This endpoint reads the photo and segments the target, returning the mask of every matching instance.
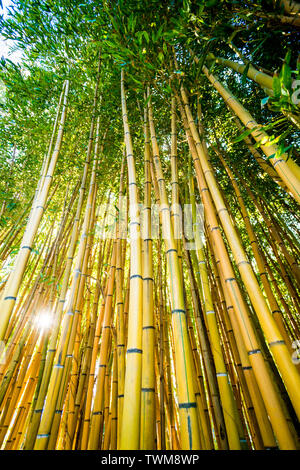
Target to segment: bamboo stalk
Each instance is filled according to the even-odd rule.
[[[21,249],[15,262],[14,269],[6,285],[1,302],[0,339],[3,340],[9,321],[9,317],[13,310],[26,266],[32,249],[32,245],[38,229],[44,211],[44,207],[47,199],[56,164],[60,151],[67,109],[67,98],[69,87],[69,82],[67,81],[65,89],[63,104],[60,122],[54,151],[53,151],[47,172],[44,178],[37,200],[33,202],[32,211],[22,241]]]
[[[200,446],[200,438],[197,413],[197,406],[194,389],[192,373],[191,353],[186,320],[186,314],[183,295],[183,289],[177,250],[174,238],[173,228],[171,223],[170,212],[166,191],[165,182],[162,172],[158,146],[156,138],[152,114],[151,100],[148,105],[149,109],[149,121],[153,152],[153,158],[159,190],[161,219],[163,236],[165,241],[171,294],[172,312],[172,323],[175,339],[175,351],[179,409],[180,423],[180,431],[183,449],[198,449]],[[182,377],[186,378],[183,382]]]
[[[281,157],[276,157],[277,148],[275,144],[266,146],[265,143],[270,143],[270,139],[266,132],[261,129],[261,128],[250,114],[237,100],[230,91],[227,90],[213,75],[209,73],[207,68],[204,65],[203,70],[209,80],[221,95],[225,101],[234,111],[248,129],[254,129],[251,133],[254,138],[257,142],[261,142],[260,147],[270,161],[277,172],[286,185],[296,201],[300,202],[300,170],[296,163],[291,159],[287,159],[287,157],[284,153]]]
[[[141,240],[140,231],[140,219],[139,206],[134,156],[128,120],[125,91],[124,82],[124,71],[122,68],[121,75],[121,97],[123,118],[124,134],[127,159],[128,177],[130,222],[129,224],[130,230],[130,282],[129,301],[128,324],[128,339],[126,355],[126,366],[124,390],[124,395],[120,449],[139,449],[140,435],[141,391],[142,359],[142,312],[143,290]]]

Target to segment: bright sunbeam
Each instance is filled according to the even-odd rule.
[[[38,329],[42,331],[44,331],[52,327],[52,316],[50,311],[49,310],[45,310],[41,312],[36,319],[35,323]]]

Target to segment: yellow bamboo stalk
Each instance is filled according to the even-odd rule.
[[[84,417],[82,434],[81,441],[81,449],[86,451],[88,444],[89,435],[90,417],[93,394],[95,373],[96,362],[98,351],[99,341],[101,333],[101,329],[103,325],[103,318],[106,302],[106,297],[108,292],[110,281],[110,277],[109,277],[106,284],[104,297],[101,305],[99,314],[97,320],[94,339],[93,338],[92,354],[86,396],[86,400],[84,412]],[[95,315],[97,309],[100,292],[100,288],[98,283],[98,286],[95,297],[96,297],[93,305],[94,313]],[[115,267],[113,262],[113,258],[111,258],[110,265],[110,276],[114,273]],[[113,252],[110,256],[114,256]]]
[[[141,412],[140,448],[146,450],[154,449],[155,429],[155,389],[154,348],[154,328],[153,283],[152,250],[151,227],[151,183],[150,160],[150,138],[147,114],[147,108],[144,109],[144,133],[145,139],[144,162],[144,173],[145,177],[144,186],[144,202],[142,220],[143,250],[143,325],[142,348],[143,352],[142,359]]]
[[[117,369],[118,365],[117,358],[117,348],[115,343],[113,363],[112,385],[111,402],[111,427],[110,446],[110,450],[117,450],[117,432],[118,410],[118,406],[117,408],[118,400],[118,373]],[[115,336],[115,342],[117,338]]]
[[[280,157],[276,157],[277,148],[275,144],[266,146],[265,143],[270,143],[270,139],[265,130],[264,132],[251,115],[238,101],[231,92],[224,87],[216,77],[209,73],[208,69],[204,65],[203,69],[204,73],[226,102],[234,111],[248,129],[254,129],[251,133],[255,140],[261,143],[260,146],[262,150],[288,188],[290,192],[297,201],[300,202],[300,169],[294,161],[285,154],[281,155]]]
[[[278,174],[272,166],[263,158],[259,152],[254,146],[250,138],[247,135],[243,140],[251,153],[260,166],[269,176],[277,184],[288,193],[288,189],[284,182],[281,179]],[[228,105],[227,107],[231,112],[234,118],[236,125],[241,133],[243,132],[243,127],[240,121],[232,110]]]
[[[123,295],[124,273],[124,259],[122,251],[122,240],[124,235],[123,230],[123,213],[125,209],[123,200],[124,170],[125,169],[124,160],[125,155],[123,155],[121,170],[119,193],[118,212],[118,217],[116,229],[116,234],[117,238],[116,245],[116,298],[117,320],[116,334],[117,350],[116,354],[117,356],[115,368],[117,372],[117,441],[116,448],[119,448],[122,422],[124,391],[125,369],[125,357],[124,306]],[[116,423],[114,421],[112,431]],[[113,435],[111,440],[114,440]]]
[[[78,250],[75,269],[70,290],[70,297],[63,320],[61,336],[54,360],[54,365],[50,379],[48,391],[36,441],[35,448],[40,449],[45,449],[48,444],[52,422],[54,417],[56,401],[57,401],[61,382],[66,379],[69,369],[69,362],[68,358],[73,348],[78,321],[78,313],[76,308],[83,264],[87,241],[87,234],[89,230],[91,218],[93,187],[89,194],[84,219],[82,233]],[[88,150],[88,160],[90,155],[93,137],[94,124],[94,117],[92,117],[91,134]],[[94,110],[95,111],[97,92],[97,86],[96,86]],[[76,225],[72,228],[76,230]]]
[[[130,281],[129,302],[128,325],[128,337],[126,357],[126,365],[123,410],[120,449],[139,449],[140,440],[141,387],[142,363],[142,312],[143,294],[142,261],[139,206],[134,156],[128,120],[124,82],[124,71],[122,68],[121,75],[121,94],[124,134],[127,159],[128,176],[130,223]]]
[[[248,311],[238,287],[232,267],[219,229],[212,203],[200,164],[200,155],[204,155],[204,151],[198,153],[189,133],[187,133],[188,138],[195,165],[197,180],[206,212],[206,217],[209,217],[209,229],[214,239],[214,246],[221,264],[225,279],[228,285],[228,289],[232,304],[237,312],[239,312],[238,318],[240,327],[250,360],[252,366],[255,371],[257,381],[267,409],[278,439],[282,448],[295,448],[294,440],[288,427],[286,421],[282,408],[261,355],[261,350],[257,341],[252,325],[248,316]],[[182,112],[183,119],[185,122],[185,128],[188,128],[187,119]],[[248,277],[243,276],[244,283],[247,285]],[[268,382],[268,394],[266,394],[265,382]],[[201,144],[198,136],[194,134],[197,137],[198,149]],[[229,238],[232,249],[232,234]],[[204,169],[206,170],[208,163],[206,159]],[[274,405],[270,406],[271,395]],[[189,116],[189,124],[193,121],[191,116]],[[212,176],[212,172],[210,168],[208,173]],[[222,222],[221,214],[225,211],[224,210],[219,213]],[[212,186],[212,194],[215,188]],[[284,426],[286,432],[282,432]],[[278,344],[284,346],[281,342]],[[262,295],[259,290],[259,295]],[[253,298],[253,291],[251,293]]]
[[[290,348],[291,341],[286,330],[279,307],[274,295],[273,295],[263,263],[262,254],[259,247],[257,238],[252,228],[249,217],[242,195],[232,172],[222,154],[218,148],[212,147],[217,154],[230,178],[239,203],[246,228],[257,265],[261,280],[263,284],[270,306],[274,318],[287,346],[289,350],[292,354],[291,346]]]
[[[229,446],[230,449],[237,450],[241,448],[239,439],[238,426],[235,420],[234,404],[233,399],[233,394],[229,384],[227,371],[225,365],[223,354],[221,347],[221,341],[217,325],[215,312],[209,285],[205,256],[202,246],[200,235],[200,226],[197,227],[196,210],[194,194],[193,179],[190,177],[190,195],[193,212],[193,222],[194,226],[196,250],[199,266],[206,318],[210,335],[213,356],[216,369],[216,373],[223,411]]]
[[[199,426],[201,431],[202,448],[208,450],[214,449],[213,439],[211,425],[208,414],[208,410],[204,387],[203,386],[203,382],[199,379],[201,378],[200,371],[200,364],[198,352],[191,316],[188,312],[187,322],[188,321],[189,334],[192,347],[195,369],[195,378],[197,378],[197,383],[194,389],[198,389],[199,411]],[[192,300],[195,316],[199,315],[198,309],[196,292],[194,279],[193,278],[191,262],[189,258],[185,240],[183,244],[184,248],[184,257],[186,261],[192,296]]]
[[[227,290],[218,259],[216,259],[214,265],[214,272],[215,278],[219,280],[219,292],[221,295],[225,294],[225,307],[223,310],[223,317],[228,326],[227,328],[228,332],[234,333],[231,337],[231,348],[236,359],[235,364],[241,364],[242,371],[239,375],[241,383],[243,383],[243,379],[240,374],[243,374],[245,379],[255,412],[263,442],[266,448],[272,448],[276,447],[276,444],[263,400],[256,382],[253,371],[242,336],[240,327],[235,315],[234,308],[230,299],[230,296]],[[236,345],[232,343],[236,341]],[[218,270],[220,274],[218,277]]]
[[[206,154],[202,145],[188,105],[186,93],[182,89],[182,94],[184,101],[191,132],[196,143],[196,150],[202,166],[204,175],[211,193],[225,233],[232,249],[235,260],[252,303],[255,309],[262,328],[266,336],[268,343],[282,376],[295,410],[300,418],[300,404],[297,398],[300,385],[300,377],[294,365],[291,361],[287,347],[284,342],[275,321],[272,316],[261,291],[257,280],[245,253],[244,249],[232,223],[225,206],[223,198],[218,188],[213,171],[208,161]]]
[[[272,92],[273,88],[273,77],[263,72],[258,70],[250,64],[247,73],[247,77],[251,79],[257,83],[263,88],[268,90]],[[220,57],[211,57],[217,61],[215,62],[225,67],[228,67],[237,72],[243,74],[246,67],[246,64],[239,64],[234,61]]]
[[[111,273],[108,286],[104,313],[100,351],[98,375],[93,408],[91,416],[91,424],[87,450],[98,450],[100,442],[100,430],[102,425],[105,395],[105,377],[107,366],[108,368],[109,351],[111,340],[112,307],[113,303],[113,294],[115,279],[116,243],[114,243],[111,268]]]
[[[0,340],[3,340],[17,297],[18,292],[22,281],[25,270],[32,248],[33,243],[43,214],[56,164],[60,151],[67,109],[67,98],[69,87],[69,82],[67,81],[65,89],[63,105],[60,123],[57,136],[55,148],[52,154],[51,160],[40,191],[37,200],[33,202],[32,211],[22,241],[20,250],[15,262],[13,270],[5,287],[0,306],[1,311],[0,328]]]
[[[200,449],[200,435],[199,431],[197,407],[192,372],[192,360],[190,344],[188,334],[181,276],[177,250],[171,221],[170,212],[166,190],[165,182],[162,171],[152,114],[152,110],[151,101],[149,101],[149,121],[153,152],[153,158],[159,190],[162,227],[163,236],[166,247],[167,260],[171,295],[172,315],[172,322],[174,333],[178,401],[179,403],[180,430],[182,445],[183,449]]]

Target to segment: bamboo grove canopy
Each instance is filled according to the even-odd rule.
[[[300,121],[300,62],[298,55],[300,32],[300,3],[293,0],[221,1],[92,0],[13,0],[1,20],[1,34],[19,54],[0,58],[0,137],[1,143],[0,178],[0,354],[0,446],[7,450],[112,450],[117,449],[218,450],[299,449],[300,383],[300,314],[299,225],[300,178],[298,144]]]

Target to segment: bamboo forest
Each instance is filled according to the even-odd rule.
[[[300,1],[289,0],[5,0],[1,6],[0,115],[0,450],[24,450],[109,451],[136,450],[173,451],[300,450],[300,268],[299,264],[300,192]]]

